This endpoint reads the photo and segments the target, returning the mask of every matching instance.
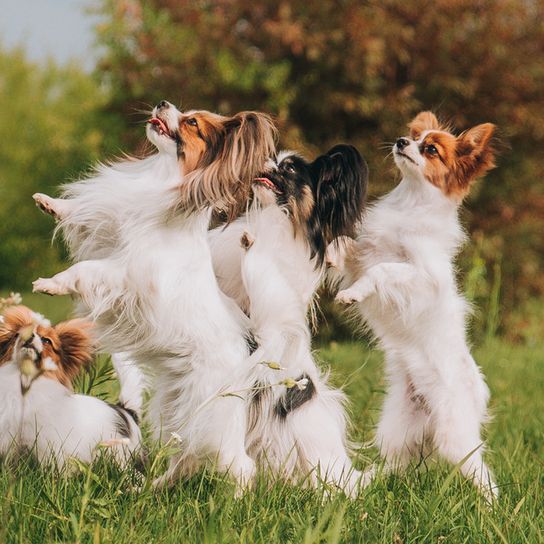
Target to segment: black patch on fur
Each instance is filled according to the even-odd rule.
[[[119,404],[110,404],[111,408],[115,410],[118,416],[116,424],[116,429],[119,435],[125,438],[130,438],[131,434],[131,429],[130,424],[128,418],[132,418],[138,425],[138,417],[133,410],[125,408],[122,404],[118,403]]]
[[[122,408],[133,420],[138,426],[140,422],[138,414],[132,409],[127,407],[124,405],[118,402],[118,406]]]
[[[355,237],[357,224],[361,219],[366,200],[368,181],[368,168],[367,163],[355,147],[344,144],[339,144],[330,149],[327,153],[317,158],[310,166],[314,183],[314,192],[316,205],[308,223],[308,235],[312,252],[318,259],[318,264],[323,264],[327,246],[335,239],[340,236]]]
[[[249,350],[249,354],[251,355],[256,351],[259,346],[253,333],[251,330],[248,330],[245,335],[246,344],[247,344]]]
[[[323,264],[327,245],[340,236],[355,237],[357,224],[361,219],[366,200],[368,181],[368,168],[367,163],[355,147],[345,144],[339,144],[330,149],[327,153],[318,157],[311,163],[295,154],[285,157],[278,165],[277,171],[263,173],[262,176],[271,180],[277,189],[276,202],[290,211],[290,199],[300,203],[304,200],[305,188],[310,188],[314,201],[313,207],[306,221],[307,236],[312,258],[316,257],[318,267]]]
[[[305,388],[301,390],[296,386],[288,389],[283,396],[277,403],[274,409],[275,415],[284,420],[288,415],[290,413],[297,409],[310,400],[315,396],[316,392],[315,386],[307,374],[302,374],[297,381],[306,378],[308,382]]]

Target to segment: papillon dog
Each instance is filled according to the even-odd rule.
[[[459,207],[475,180],[494,167],[495,154],[492,139],[496,127],[489,123],[478,125],[457,136],[441,125],[432,112],[421,112],[409,125],[409,136],[399,138],[393,148],[394,161],[402,174],[402,180],[396,188],[369,208],[365,215],[356,244],[348,249],[344,263],[332,262],[341,268],[341,288],[336,298],[340,303],[355,304],[361,320],[374,333],[384,351],[388,387],[376,435],[376,444],[385,460],[387,468],[403,468],[413,456],[435,451],[453,464],[459,464],[462,473],[473,480],[487,496],[497,492],[491,474],[483,460],[482,425],[485,421],[489,392],[481,372],[470,353],[466,336],[466,317],[470,307],[459,292],[456,282],[454,259],[466,237],[458,218]]]
[[[179,451],[172,457],[169,469],[159,483],[171,482],[180,475],[190,475],[205,460],[211,460],[219,471],[230,471],[241,488],[252,479],[255,467],[245,448],[246,413],[243,404],[221,395],[224,390],[244,383],[249,351],[247,340],[247,318],[219,289],[213,270],[207,234],[211,211],[216,208],[232,218],[245,206],[252,182],[274,151],[275,129],[269,117],[258,112],[244,112],[229,118],[203,111],[181,112],[166,101],[157,105],[147,126],[147,138],[157,147],[158,153],[142,161],[128,161],[100,169],[97,176],[78,183],[68,191],[69,200],[40,198],[41,205],[61,219],[60,226],[76,259],[87,258],[50,279],[39,279],[34,284],[34,290],[51,294],[77,294],[95,321],[102,346],[109,352],[125,351],[152,376],[152,398],[149,411],[155,436],[174,443]],[[118,212],[118,222],[110,221]]]
[[[23,306],[15,306],[6,310],[0,329],[0,455],[19,451],[23,448],[33,450],[40,462],[45,464],[53,462],[60,468],[64,467],[69,458],[75,458],[90,463],[102,445],[109,449],[118,463],[125,465],[132,455],[140,446],[141,438],[140,431],[131,411],[119,405],[113,406],[97,398],[72,393],[72,381],[80,370],[91,362],[93,353],[89,322],[74,320],[61,323],[54,327],[40,315]]]
[[[218,227],[210,234],[212,251],[219,283],[248,313],[257,348],[253,370],[248,376],[247,389],[251,390],[246,443],[249,453],[261,467],[271,470],[274,475],[291,481],[305,478],[314,485],[321,481],[354,496],[360,475],[353,467],[349,455],[344,393],[327,384],[327,378],[318,367],[312,354],[309,312],[323,276],[326,246],[337,237],[354,235],[365,201],[368,173],[365,161],[353,146],[338,145],[310,163],[293,152],[282,152],[254,182],[254,204],[247,214],[225,228]]]

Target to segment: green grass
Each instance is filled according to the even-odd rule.
[[[494,417],[488,427],[489,460],[501,489],[499,501],[492,507],[487,507],[470,483],[462,479],[453,468],[441,463],[428,462],[422,467],[409,469],[404,475],[381,476],[353,501],[338,495],[329,500],[321,492],[259,480],[256,490],[237,500],[227,479],[206,471],[168,491],[154,492],[149,483],[164,467],[164,452],[153,452],[142,490],[133,491],[136,475],[131,471],[122,473],[103,459],[90,467],[78,466],[71,477],[60,476],[37,466],[29,458],[16,466],[0,465],[0,542],[15,543],[67,542],[156,543],[274,542],[289,543],[348,542],[381,543],[536,543],[544,541],[544,445],[542,408],[544,345],[528,347],[512,345],[494,338],[474,351],[487,377],[492,393],[491,410]],[[353,418],[353,439],[362,442],[369,440],[378,415],[383,392],[381,355],[358,342],[326,345],[317,356],[332,369],[331,378],[336,385],[344,385],[350,399]],[[107,364],[103,359],[93,374],[78,385],[114,400],[116,387]],[[65,316],[70,301],[57,302],[45,297],[25,297],[26,303],[54,318]],[[376,457],[373,449],[361,449],[356,456],[356,464],[363,469]]]

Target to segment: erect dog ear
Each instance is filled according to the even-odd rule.
[[[455,183],[462,194],[468,191],[471,183],[491,169],[495,167],[496,150],[493,144],[493,137],[497,126],[490,123],[485,123],[476,126],[462,133],[457,139],[455,168],[452,173],[455,179],[449,181],[450,184]]]
[[[206,166],[198,169],[187,176],[187,181],[182,187],[185,201],[191,201],[193,207],[200,208],[210,206],[226,214],[228,221],[235,219],[246,204],[254,178],[263,170],[265,162],[275,153],[276,129],[272,119],[264,113],[250,111],[239,113],[223,121],[221,135],[217,142],[213,153]]]
[[[310,220],[310,239],[313,253],[318,255],[318,262],[322,264],[328,244],[338,237],[343,236],[354,237],[357,224],[361,219],[366,200],[368,181],[368,165],[357,149],[351,145],[339,144],[330,149],[327,153],[317,158],[310,166],[315,186],[314,189],[315,207]]]
[[[10,307],[5,310],[3,314],[3,318],[0,322],[0,365],[10,360],[18,332],[22,328],[32,324],[34,320],[32,311],[25,306],[20,305]]]
[[[423,111],[418,114],[408,125],[410,132],[410,137],[415,140],[418,140],[420,136],[424,131],[429,130],[441,130],[441,125],[434,113],[430,111]]]
[[[60,364],[62,368],[60,370],[63,375],[61,381],[70,383],[78,374],[83,367],[87,366],[92,362],[93,354],[93,342],[91,333],[92,323],[81,319],[75,319],[57,324],[55,328],[61,344]]]

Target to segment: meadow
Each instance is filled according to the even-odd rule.
[[[149,460],[142,476],[133,470],[121,472],[103,457],[90,466],[74,464],[71,476],[38,467],[30,458],[0,465],[0,539],[2,543],[82,542],[89,543],[168,543],[172,542],[313,543],[361,542],[370,543],[536,543],[544,541],[544,445],[542,407],[544,343],[529,347],[511,344],[499,338],[489,338],[474,348],[475,357],[482,367],[491,390],[491,420],[487,428],[488,458],[500,487],[500,498],[489,507],[469,482],[460,477],[457,468],[429,459],[423,460],[401,475],[381,475],[353,501],[339,494],[330,497],[324,492],[272,482],[261,474],[255,490],[236,500],[229,480],[208,470],[168,490],[154,491],[149,483],[164,469],[166,451],[150,447]],[[331,380],[347,392],[353,421],[352,438],[361,444],[370,441],[383,396],[382,355],[356,338],[348,342],[328,342],[315,351],[320,362],[331,370]],[[93,369],[79,380],[77,388],[116,402],[117,384],[108,360],[101,357]],[[24,302],[55,320],[65,318],[72,305],[68,298],[52,299],[44,296],[24,295]],[[376,459],[375,449],[361,446],[356,453],[356,465],[363,469]]]

